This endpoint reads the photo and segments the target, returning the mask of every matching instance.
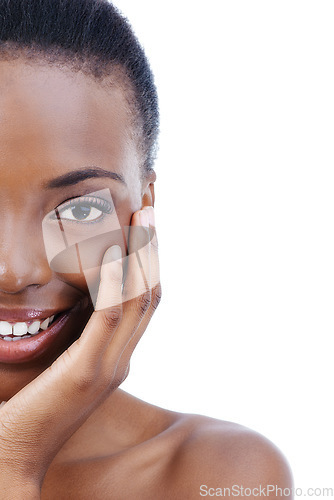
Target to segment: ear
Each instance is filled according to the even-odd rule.
[[[142,196],[142,208],[145,206],[153,206],[154,208],[155,196],[154,187],[154,183],[156,179],[156,175],[155,171],[151,171],[145,176],[145,180],[143,181]]]

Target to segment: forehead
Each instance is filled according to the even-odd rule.
[[[67,68],[38,64],[29,64],[19,60],[13,61],[0,61],[0,175],[3,181],[4,172],[14,172],[17,176],[37,167],[44,178],[51,176],[46,173],[56,169],[59,174],[88,165],[95,165],[123,172],[138,162],[136,147],[133,137],[132,116],[122,87],[114,83],[107,87],[80,72],[74,72]]]

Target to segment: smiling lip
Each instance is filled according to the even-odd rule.
[[[42,309],[13,309],[11,310],[7,308],[0,308],[0,321],[15,322],[29,322],[31,321],[45,319],[52,316],[60,313],[60,310],[48,309],[40,310]],[[65,310],[63,308],[63,313]]]
[[[66,324],[72,320],[80,314],[82,310],[82,305],[79,301],[73,308],[66,311],[55,313],[59,315],[54,322],[45,330],[29,338],[20,339],[19,341],[7,341],[0,339],[0,362],[9,363],[15,363],[28,362],[40,356],[45,351],[50,348],[55,341],[56,337],[60,336]],[[43,310],[43,315],[46,313],[53,312],[50,310]],[[73,321],[73,325],[75,328],[75,322]],[[42,311],[36,311],[40,314]]]

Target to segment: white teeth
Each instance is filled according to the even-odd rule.
[[[0,334],[3,335],[8,335],[12,334],[12,325],[9,323],[5,321],[0,321]]]
[[[28,327],[27,332],[31,334],[35,334],[39,331],[40,327],[40,321],[35,321]]]
[[[51,318],[46,318],[41,325],[42,330],[46,330],[49,325],[50,320],[52,317],[51,315]]]
[[[13,335],[18,336],[22,336],[26,334],[27,334],[28,328],[27,324],[24,322],[17,322],[13,327]]]
[[[27,334],[21,337],[19,336],[15,337],[5,336],[7,337],[2,337],[2,340],[9,341],[14,341],[12,342],[18,341],[25,338],[30,338],[33,336],[29,334]]]
[[[24,322],[18,322],[14,324],[4,321],[0,321],[0,334],[3,340],[19,340],[19,338],[25,338],[29,335],[26,334],[35,335],[41,330],[46,330],[53,320],[55,316],[54,315],[50,317],[45,319],[42,323],[37,320],[32,323],[28,325]],[[17,337],[17,338],[8,337],[8,335],[13,335]]]

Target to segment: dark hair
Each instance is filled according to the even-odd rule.
[[[0,59],[6,59],[24,54],[29,58],[42,58],[54,64],[58,62],[65,63],[73,69],[86,71],[99,80],[111,74],[121,75],[127,89],[126,93],[138,119],[136,121],[141,128],[140,141],[144,156],[143,165],[144,174],[152,169],[156,155],[159,124],[158,98],[153,75],[147,58],[127,19],[108,0],[0,0]]]

